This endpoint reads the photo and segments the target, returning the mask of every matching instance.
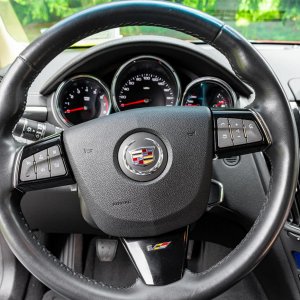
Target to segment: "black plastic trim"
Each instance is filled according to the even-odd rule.
[[[62,141],[62,134],[57,134],[59,135],[54,135],[40,141],[36,143],[25,146],[22,151],[21,158],[18,163],[17,170],[17,184],[16,188],[22,191],[26,191],[42,189],[66,185],[75,183],[74,177],[72,173]],[[38,179],[30,181],[20,181],[21,165],[22,161],[26,158],[32,155],[48,148],[57,145],[58,145],[62,153],[61,153],[66,170],[66,174],[61,176],[47,178],[45,179]]]
[[[183,275],[188,241],[189,228],[188,226],[178,230],[162,235],[155,237],[138,239],[126,238],[122,238],[121,240],[135,267],[141,278],[142,278],[146,285],[166,285],[181,279]]]
[[[88,73],[104,79],[107,74],[107,71],[111,70],[113,76],[119,67],[122,64],[133,57],[147,54],[160,57],[160,58],[168,61],[177,71],[182,67],[191,70],[197,75],[194,79],[200,76],[216,76],[224,80],[239,94],[250,97],[252,90],[229,70],[205,53],[198,45],[191,43],[168,37],[150,36],[133,36],[107,42],[90,48],[69,61],[43,84],[39,92],[45,96],[54,92],[61,82],[74,75],[82,73]],[[204,73],[199,70],[205,70]],[[186,63],[182,64],[183,60]]]

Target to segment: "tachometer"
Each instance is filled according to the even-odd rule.
[[[180,97],[180,85],[179,80],[173,68],[167,63],[159,58],[151,56],[140,56],[127,62],[119,69],[114,78],[112,84],[112,95],[114,107],[117,111],[121,111],[129,109],[153,106],[174,106],[178,104]]]
[[[111,107],[110,95],[108,89],[101,81],[94,77],[87,75],[80,75],[72,78],[62,83],[58,89],[55,97],[59,115],[62,120],[66,125],[71,126],[102,116],[109,115]]]
[[[205,77],[194,80],[187,87],[184,93],[182,101],[182,106],[206,106],[217,109],[234,107],[234,103],[236,102],[236,94],[228,84],[222,80],[218,78],[212,77]]]

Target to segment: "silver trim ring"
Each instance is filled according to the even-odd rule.
[[[111,112],[112,105],[111,96],[110,92],[107,86],[99,79],[93,76],[84,74],[80,74],[82,75],[77,75],[70,78],[69,78],[61,83],[58,87],[54,95],[53,99],[54,109],[53,108],[54,117],[59,120],[57,121],[62,121],[62,123],[68,127],[74,126],[75,125],[65,120],[60,110],[59,104],[59,100],[60,94],[65,85],[66,85],[71,81],[77,79],[82,79],[87,78],[95,80],[103,89],[107,95],[108,97],[109,106],[107,115],[109,115]],[[58,118],[55,117],[59,116],[58,117]]]
[[[185,106],[183,105],[184,99],[185,97],[190,88],[194,86],[194,85],[204,81],[208,81],[213,82],[222,87],[228,92],[232,99],[233,103],[233,107],[235,107],[237,103],[237,96],[236,94],[230,85],[223,80],[219,78],[210,76],[205,76],[207,77],[201,77],[194,80],[188,84],[183,94],[181,101],[181,106]]]
[[[130,165],[128,164],[126,156],[128,148],[136,141],[134,140],[132,141],[124,148],[122,156],[124,165],[130,172],[134,174],[143,176],[152,174],[158,170],[162,164],[163,160],[163,150],[161,146],[154,140],[149,138],[145,138],[145,140],[151,141],[157,148],[158,152],[158,159],[156,163],[153,167],[149,169],[144,171],[140,171],[135,169]]]
[[[179,78],[176,72],[172,66],[164,60],[156,56],[148,55],[142,55],[133,58],[127,61],[118,69],[113,78],[111,88],[112,103],[115,110],[117,112],[121,111],[117,102],[116,95],[116,84],[118,80],[120,75],[123,71],[128,65],[141,59],[150,59],[160,61],[173,75],[175,79],[176,86],[177,92],[177,98],[175,103],[174,106],[178,106],[180,104],[181,98],[181,86]]]

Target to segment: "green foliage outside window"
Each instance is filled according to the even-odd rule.
[[[250,39],[259,40],[283,40],[300,41],[300,0],[170,0],[211,14],[219,18],[235,28]],[[95,5],[114,1],[100,0],[10,0],[13,7],[21,23],[25,28],[26,33],[32,34],[31,39],[37,35],[42,28],[46,28],[58,21],[68,16],[81,10]],[[125,36],[135,34],[148,34],[153,33],[162,34],[166,34],[166,30],[141,27],[133,27],[121,29],[121,33]],[[181,35],[175,36],[184,38]]]

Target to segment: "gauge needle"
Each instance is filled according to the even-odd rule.
[[[68,114],[69,113],[73,113],[74,112],[87,110],[87,106],[83,106],[81,107],[70,109],[65,110],[64,113]]]
[[[226,101],[224,100],[222,100],[220,101],[213,106],[217,107],[221,107],[222,105],[226,105]]]
[[[151,101],[148,99],[140,99],[142,100],[138,100],[130,102],[120,104],[121,107],[124,107],[134,105],[146,103],[148,103]]]

